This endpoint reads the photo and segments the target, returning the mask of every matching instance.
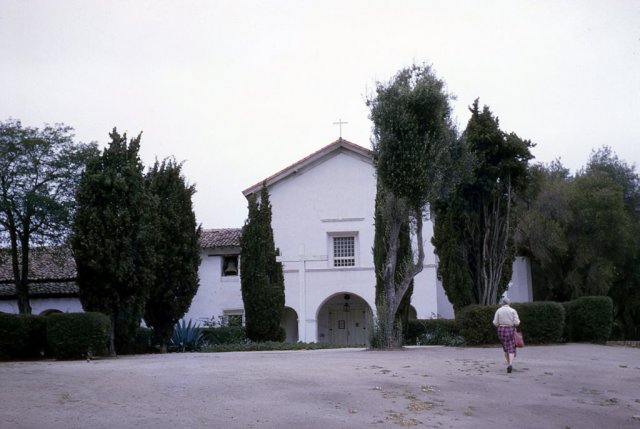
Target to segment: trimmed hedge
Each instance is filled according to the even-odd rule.
[[[467,345],[495,344],[499,342],[496,330],[492,323],[495,313],[498,308],[498,305],[485,306],[474,304],[463,308],[457,316],[458,323],[461,335],[463,336]]]
[[[28,314],[12,314],[0,313],[0,359],[4,360],[11,359],[24,359],[39,358],[43,356],[46,350],[46,317]]]
[[[603,343],[607,341],[611,334],[613,323],[613,302],[610,297],[602,296],[592,296],[579,298],[575,300],[563,303],[566,313],[566,323],[565,336],[567,341],[576,342],[586,342]]]
[[[531,303],[515,303],[511,306],[517,311],[521,322],[521,326],[526,344],[544,344],[561,342],[563,338],[565,312],[562,305],[554,302],[533,302]],[[492,323],[495,313],[499,306],[495,305],[488,306],[473,305],[463,308],[458,316],[460,331],[467,345],[495,344],[499,342],[496,330]]]
[[[539,301],[541,302],[521,303],[514,303],[511,305],[518,313],[521,322],[521,326],[526,344],[541,344],[558,343],[563,341],[563,334],[565,322],[565,310],[561,303]]]
[[[47,320],[47,336],[48,344],[53,356],[58,359],[81,358],[105,355],[111,327],[109,317],[102,313],[92,312],[84,313],[63,313],[50,315]]]
[[[244,343],[248,342],[246,331],[244,326],[221,326],[219,327],[202,328],[202,332],[205,338],[206,343],[211,345],[236,344]]]
[[[457,322],[451,319],[420,319],[416,320],[409,320],[405,338],[405,344],[410,345],[443,345],[454,346],[462,344],[464,339],[461,337]]]

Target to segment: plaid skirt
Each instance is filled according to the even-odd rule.
[[[504,351],[508,353],[516,353],[516,347],[514,337],[514,333],[516,328],[513,326],[498,326],[497,331],[498,336],[501,343]]]

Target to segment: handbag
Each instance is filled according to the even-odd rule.
[[[524,347],[524,341],[523,337],[522,332],[515,330],[514,333],[514,338],[515,344],[517,348],[521,348]]]

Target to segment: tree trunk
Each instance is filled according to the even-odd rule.
[[[113,308],[110,316],[111,320],[111,328],[109,341],[108,346],[108,352],[110,357],[116,357],[115,342],[116,323],[117,317],[117,308]]]
[[[423,208],[409,210],[406,203],[394,196],[390,196],[392,202],[387,206],[388,212],[388,227],[389,235],[387,243],[388,248],[384,274],[385,304],[383,348],[391,348],[398,347],[402,344],[401,331],[396,325],[396,316],[403,298],[410,286],[412,279],[423,270],[424,250],[422,233],[423,229]],[[410,212],[415,217],[416,225],[416,236],[418,251],[417,261],[411,261],[402,279],[396,280],[396,275],[400,242],[400,234],[403,222],[408,219]]]

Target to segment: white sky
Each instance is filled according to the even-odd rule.
[[[141,154],[145,166],[171,155],[184,162],[184,174],[199,190],[194,199],[196,215],[205,228],[240,227],[246,217],[246,203],[241,191],[338,138],[339,130],[333,122],[343,118],[343,138],[370,148],[371,127],[365,102],[378,80],[387,81],[398,70],[413,63],[430,63],[457,99],[453,108],[461,131],[469,118],[467,107],[478,97],[500,118],[502,129],[534,141],[536,161],[547,162],[557,158],[574,171],[585,164],[592,149],[609,144],[623,161],[640,166],[640,0],[532,1],[372,1],[295,0],[285,1],[206,1],[0,0],[0,121],[15,117],[30,127],[62,122],[75,128],[78,141],[96,141],[103,147],[113,126],[133,136],[143,130]]]

